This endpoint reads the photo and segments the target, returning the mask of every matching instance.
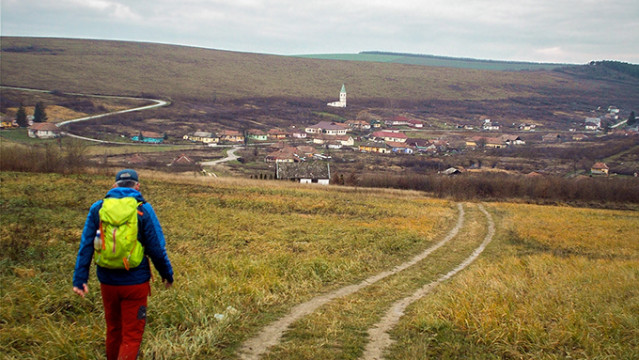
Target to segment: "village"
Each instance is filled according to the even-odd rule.
[[[511,122],[507,124],[494,121],[485,116],[467,120],[463,123],[448,124],[448,130],[433,129],[430,122],[404,111],[391,116],[381,116],[365,110],[359,111],[355,119],[340,121],[321,121],[305,126],[274,127],[269,129],[245,128],[241,130],[228,129],[213,131],[198,129],[179,138],[173,134],[142,130],[119,136],[125,140],[142,144],[193,144],[208,148],[238,147],[251,148],[254,155],[261,154],[261,161],[266,164],[276,164],[274,171],[278,179],[286,173],[301,171],[292,168],[319,168],[314,165],[288,165],[285,171],[281,171],[285,163],[297,164],[320,161],[326,162],[333,161],[338,154],[369,154],[373,156],[423,156],[429,158],[439,158],[465,154],[494,152],[504,149],[521,149],[527,146],[558,146],[579,142],[595,142],[604,134],[626,136],[638,133],[637,123],[629,124],[619,116],[621,110],[614,106],[592,110],[582,121],[574,121],[562,129],[550,129],[542,124],[531,122]],[[42,139],[60,137],[64,130],[52,122],[34,122],[34,115],[28,115],[28,137]],[[209,164],[185,153],[176,155],[168,164],[194,166]],[[599,159],[593,158],[589,175],[608,175],[609,167]],[[346,87],[342,85],[338,101],[326,103],[328,108],[347,108]],[[441,174],[450,175],[458,174],[471,169],[453,162],[453,166],[437,170]],[[141,154],[133,154],[127,158],[127,163],[143,165],[147,162]],[[3,129],[17,126],[16,121],[4,116],[1,123]],[[322,173],[330,177],[330,167],[322,165]],[[481,161],[477,160],[470,168],[481,167]],[[356,161],[352,155],[348,155],[351,161]],[[529,171],[538,175],[539,170]]]

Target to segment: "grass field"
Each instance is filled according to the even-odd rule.
[[[295,305],[323,293],[359,281],[401,263],[432,245],[453,227],[458,213],[454,202],[430,199],[416,192],[301,186],[288,183],[224,179],[180,178],[142,172],[142,192],[153,205],[163,225],[176,275],[176,285],[167,292],[155,281],[141,359],[169,359],[236,358],[240,343]],[[639,246],[635,235],[639,229],[638,212],[494,203],[485,205],[497,223],[497,236],[477,262],[411,307],[391,336],[397,341],[388,358],[515,358],[519,359],[560,358],[636,358],[639,353],[639,288]],[[71,293],[71,278],[81,230],[89,206],[109,189],[113,179],[97,175],[64,175],[2,172],[0,194],[0,351],[7,359],[103,358],[103,316],[96,278],[91,274],[89,296],[84,300]],[[367,341],[365,331],[391,303],[459,263],[482,239],[487,228],[475,204],[465,203],[466,219],[460,235],[422,262],[350,296],[332,302],[297,322],[266,358],[299,358],[356,359]]]

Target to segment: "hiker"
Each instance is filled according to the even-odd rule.
[[[97,276],[100,283],[106,322],[106,349],[107,359],[137,359],[146,321],[147,298],[150,293],[150,285],[151,271],[149,257],[159,273],[167,289],[171,287],[173,282],[173,269],[166,253],[164,236],[156,215],[150,204],[146,202],[139,191],[140,185],[137,173],[129,168],[117,172],[114,186],[106,195],[105,199],[98,201],[91,206],[84,227],[77,257],[73,279],[73,291],[83,297],[89,292],[87,284],[91,262],[94,257],[97,265]]]

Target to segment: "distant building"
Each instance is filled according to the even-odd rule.
[[[382,140],[388,142],[398,142],[405,143],[407,140],[407,136],[403,133],[398,132],[382,131],[376,131],[378,132],[373,132],[371,135],[371,139],[376,140]]]
[[[245,137],[239,131],[233,130],[226,130],[222,132],[220,136],[220,140],[228,142],[242,143],[245,141]]]
[[[264,141],[268,140],[268,133],[264,131],[257,129],[250,129],[247,131],[247,135],[248,139],[259,141]]]
[[[310,126],[305,129],[306,133],[311,134],[323,134],[331,136],[345,135],[349,129],[347,126],[340,123],[332,122],[320,121],[322,122]]]
[[[28,128],[28,136],[32,138],[41,138],[39,139],[55,138],[61,136],[61,130],[53,123],[48,123],[36,123]]]
[[[350,121],[346,121],[346,125],[347,125],[351,128],[357,130],[367,130],[371,128],[371,126],[369,122],[362,120],[348,120]]]
[[[498,123],[494,123],[489,119],[485,119],[483,124],[482,127],[483,130],[492,131],[496,131],[500,129],[500,125],[496,124]]]
[[[292,163],[276,163],[276,178],[280,180],[285,180],[296,181],[305,184],[317,183],[323,185],[329,185],[330,181],[330,165],[328,162],[313,161]]]
[[[288,133],[285,131],[281,129],[276,128],[274,129],[270,129],[267,134],[268,134],[268,139],[271,140],[280,140],[284,139],[288,137]]]
[[[404,142],[386,142],[386,145],[390,148],[393,153],[410,154],[414,154],[414,149],[410,146]]]
[[[383,154],[391,152],[389,151],[391,150],[387,147],[385,143],[373,142],[367,142],[369,143],[364,143],[359,145],[359,151],[364,152],[379,153],[383,153]]]
[[[346,98],[347,96],[344,84],[343,84],[341,89],[339,97],[339,101],[335,102],[331,102],[326,105],[333,107],[338,107],[345,108],[346,106]]]
[[[462,172],[460,169],[453,167],[451,167],[439,173],[450,176],[462,174]]]
[[[181,155],[175,158],[169,165],[170,166],[183,165],[191,165],[195,164],[195,161],[191,159],[191,158],[184,154],[181,154]]]
[[[132,140],[146,143],[157,144],[161,143],[165,140],[163,135],[156,132],[144,131],[142,131],[138,133],[138,134],[131,137]]]
[[[520,137],[516,135],[511,135],[505,134],[500,137],[500,138],[502,142],[509,146],[514,145],[524,145],[526,144],[524,140]]]
[[[560,134],[556,133],[550,133],[543,136],[542,135],[542,140],[543,142],[552,143],[560,142],[562,141],[562,137]]]
[[[197,142],[201,142],[206,144],[217,143],[219,142],[219,137],[215,134],[211,132],[199,131],[199,130],[189,135],[184,135],[183,139],[186,140]]]
[[[591,175],[603,175],[608,176],[609,174],[609,168],[605,163],[601,162],[596,162],[591,168]]]
[[[602,122],[601,118],[595,117],[594,118],[590,117],[584,120],[584,126],[586,130],[597,130],[601,128],[602,126]]]
[[[286,145],[283,145],[281,148],[267,154],[265,158],[265,162],[273,162],[277,163],[284,162],[297,162],[301,160],[298,154],[298,149],[294,147]]]

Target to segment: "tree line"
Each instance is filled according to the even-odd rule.
[[[35,106],[33,117],[34,123],[39,123],[46,122],[48,118],[45,110],[45,106],[42,102],[38,102]],[[26,111],[22,103],[21,103],[16,114],[15,120],[19,127],[28,127],[28,120],[27,116]]]

